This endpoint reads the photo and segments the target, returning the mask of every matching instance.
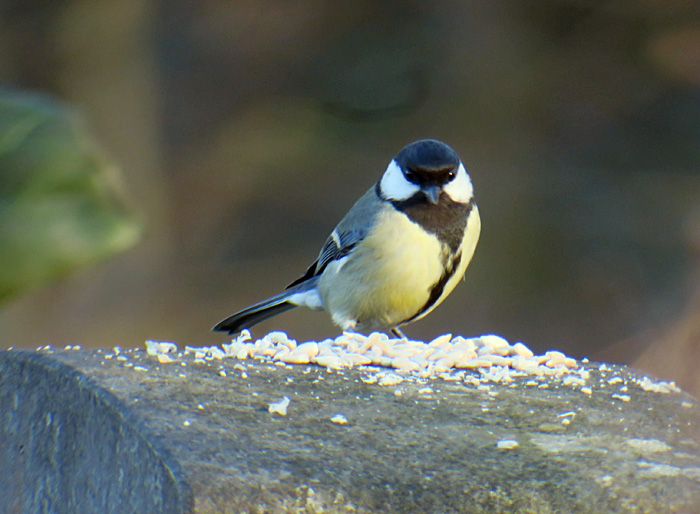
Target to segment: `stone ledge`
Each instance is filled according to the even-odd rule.
[[[177,461],[169,456],[166,445],[156,450],[157,434],[149,432],[137,413],[125,407],[122,401],[85,373],[50,356],[13,350],[0,352],[0,491],[0,512],[50,512],[54,513],[107,512],[130,512],[175,513],[191,511],[192,497],[188,484],[179,478]],[[87,362],[93,358],[87,353],[73,356]]]
[[[584,513],[691,512],[700,502],[700,410],[695,399],[681,392],[654,393],[634,371],[623,367],[587,365],[590,376],[587,390],[550,377],[535,381],[523,376],[507,383],[479,384],[463,380],[400,378],[380,386],[375,375],[388,371],[370,367],[331,371],[313,365],[289,366],[249,360],[196,360],[191,353],[172,363],[161,363],[141,349],[116,353],[83,349],[30,353],[14,350],[0,352],[0,403],[2,407],[0,470],[0,486],[11,493],[0,498],[0,511],[50,505],[54,512],[283,512],[502,513]],[[286,397],[290,400],[284,416],[269,407]]]

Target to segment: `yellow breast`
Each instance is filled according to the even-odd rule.
[[[357,328],[362,330],[392,327],[414,316],[428,301],[431,288],[441,278],[443,271],[444,248],[435,236],[425,232],[421,227],[397,211],[387,209],[379,215],[373,233],[368,236],[340,266],[329,267],[319,281],[319,290],[325,307],[339,325],[344,326],[348,320],[357,321]],[[466,268],[475,244],[476,240],[463,258],[455,274],[446,286],[444,296],[452,290]]]

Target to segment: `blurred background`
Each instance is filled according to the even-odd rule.
[[[571,355],[637,365],[700,395],[700,222],[700,4],[695,0],[592,1],[540,0],[533,2],[382,1],[332,2],[313,0],[168,1],[6,0],[0,5],[0,81],[6,95],[32,98],[29,104],[68,117],[78,140],[88,139],[103,166],[84,174],[91,193],[99,176],[99,206],[108,205],[109,251],[86,252],[85,245],[63,249],[64,237],[48,239],[29,225],[21,230],[39,239],[27,256],[48,256],[58,248],[75,257],[69,265],[11,290],[0,306],[0,347],[80,344],[101,347],[142,345],[145,339],[173,340],[182,345],[212,345],[228,340],[209,328],[226,315],[277,292],[307,269],[333,226],[407,142],[428,137],[444,140],[460,154],[472,176],[483,225],[481,239],[465,281],[434,313],[405,330],[411,337],[427,339],[446,332],[470,335],[496,332],[539,351],[557,348]],[[298,309],[255,327],[255,336],[280,328],[299,340],[337,335],[326,314]],[[1,215],[12,229],[19,226],[1,211],[13,202],[17,175],[45,184],[45,174],[15,158],[13,172],[1,152],[8,152],[7,137],[0,140]],[[92,209],[79,208],[85,219],[95,220]]]

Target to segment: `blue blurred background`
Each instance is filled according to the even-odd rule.
[[[410,141],[428,137],[444,140],[460,154],[472,176],[483,222],[482,237],[465,281],[437,311],[405,331],[413,338],[430,338],[445,332],[465,334],[498,333],[541,351],[555,347],[569,354],[635,364],[700,394],[700,380],[694,370],[700,359],[700,5],[696,0],[623,2],[544,0],[534,2],[376,1],[343,2],[258,0],[230,2],[207,0],[28,1],[6,0],[0,6],[0,82],[10,88],[47,93],[77,110],[110,158],[119,164],[125,200],[145,226],[139,244],[100,263],[26,291],[1,306],[2,347],[77,344],[88,346],[141,345],[146,337],[193,345],[216,344],[227,339],[208,330],[218,319],[280,290],[310,265],[326,236],[358,196],[377,180],[393,155]],[[258,326],[255,335],[281,328],[297,339],[328,337],[338,333],[325,314],[298,309]]]

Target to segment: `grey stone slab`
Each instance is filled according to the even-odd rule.
[[[53,494],[57,501],[79,505],[86,493],[108,503],[124,495],[126,509],[118,512],[139,511],[138,497],[147,496],[156,506],[140,512],[193,511],[204,513],[349,513],[391,512],[396,513],[631,513],[652,512],[691,513],[700,511],[700,410],[696,400],[680,391],[655,392],[630,368],[591,365],[586,389],[554,379],[521,377],[509,383],[478,383],[476,371],[458,380],[405,380],[391,386],[372,383],[380,368],[360,368],[331,372],[313,365],[283,366],[256,361],[194,359],[192,353],[173,363],[162,363],[139,349],[119,353],[80,350],[30,355],[13,351],[1,352],[2,470],[13,464],[12,473],[0,472],[3,488],[21,490],[12,477],[20,473]],[[11,495],[8,506],[48,496],[36,492]],[[290,398],[286,416],[268,412],[269,404]],[[57,444],[57,426],[71,446]],[[64,491],[75,483],[82,484],[76,493]],[[27,458],[27,448],[40,459]]]
[[[48,356],[16,351],[2,351],[0,355],[0,492],[0,512],[15,513],[129,513],[133,512],[166,513],[185,512],[191,510],[192,498],[187,484],[176,477],[177,461],[169,457],[165,447],[160,451],[153,448],[154,436],[113,394],[74,368]],[[93,356],[85,354],[83,358],[88,361]]]

